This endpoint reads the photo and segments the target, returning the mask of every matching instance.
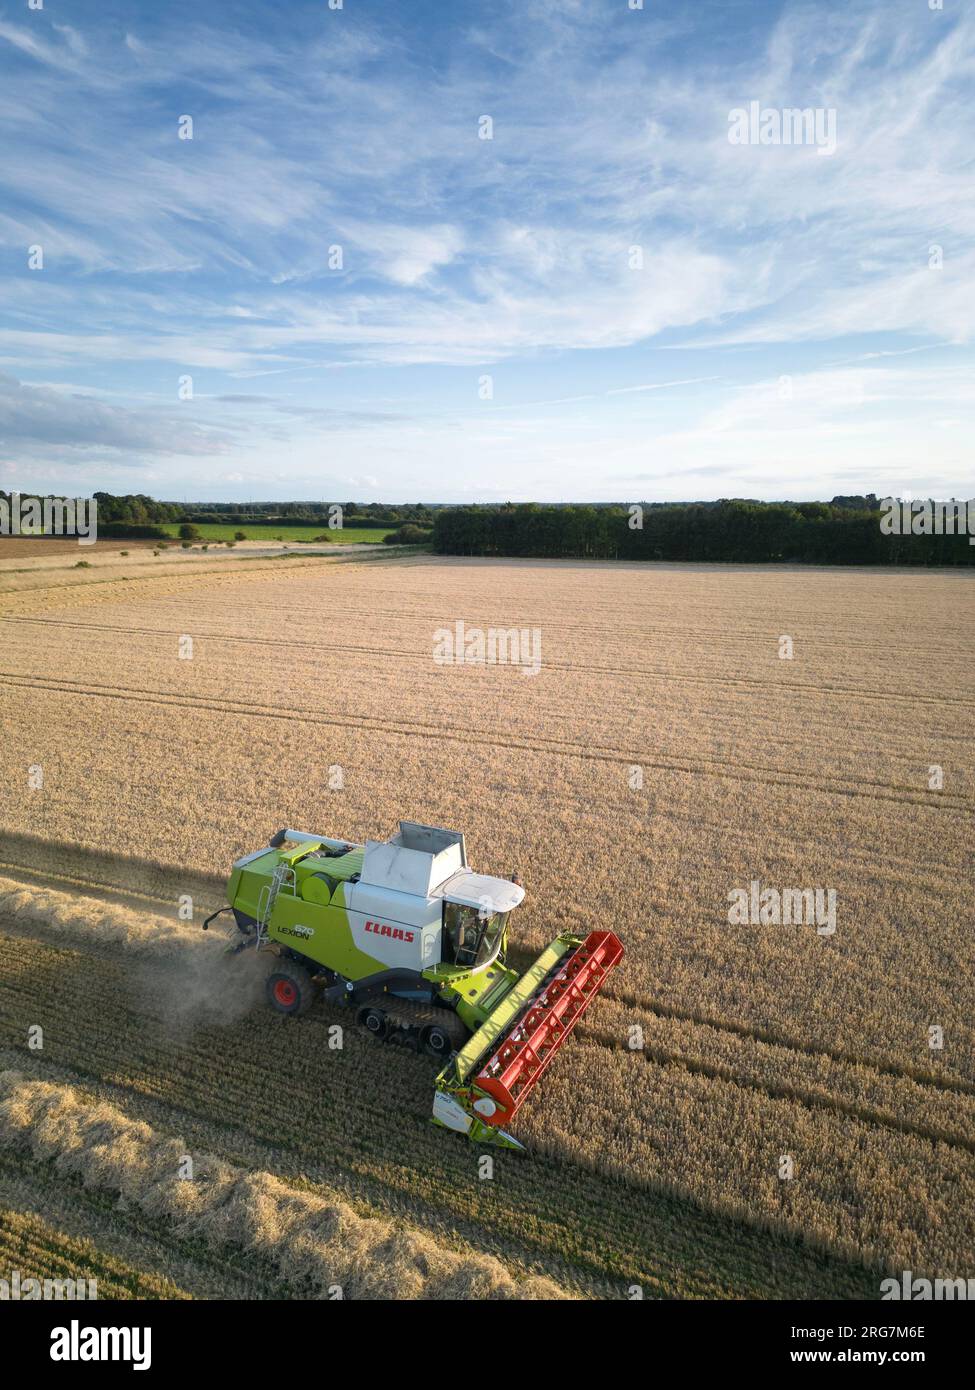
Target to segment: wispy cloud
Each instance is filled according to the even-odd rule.
[[[175,411],[123,409],[92,396],[45,386],[30,386],[6,375],[0,375],[0,447],[8,456],[36,458],[38,451],[66,454],[94,450],[124,451],[138,454],[204,456],[227,452],[227,435]]]
[[[533,440],[542,480],[549,449],[575,460],[580,440],[562,432],[550,406],[583,406],[593,424],[585,443],[603,463],[639,454],[651,409],[681,468],[720,466],[687,453],[733,435],[729,385],[742,386],[735,409],[783,371],[824,386],[826,362],[843,362],[850,393],[829,382],[865,429],[843,431],[843,448],[863,450],[865,436],[894,442],[858,369],[864,353],[902,353],[947,343],[967,353],[975,330],[975,191],[971,163],[975,14],[935,12],[910,0],[857,0],[831,12],[803,3],[633,11],[613,0],[510,0],[430,19],[422,9],[334,10],[300,0],[284,12],[237,0],[231,20],[182,0],[158,8],[66,3],[0,18],[0,118],[6,131],[0,240],[5,269],[0,364],[24,382],[80,379],[105,398],[107,415],[90,417],[72,394],[16,407],[21,430],[34,418],[36,451],[71,443],[43,435],[49,415],[119,440],[147,462],[160,456],[180,374],[197,374],[196,404],[176,413],[170,452],[177,457],[214,446],[213,397],[232,396],[234,379],[301,380],[301,391],[251,422],[246,440],[220,419],[227,448],[256,448],[253,430],[316,454],[316,436],[300,430],[390,431],[386,470],[357,458],[348,476],[394,478],[403,465],[403,421],[410,419],[437,453],[438,411],[449,439],[485,372],[499,378],[493,419],[517,415],[525,439],[533,407],[544,413],[549,445]],[[754,100],[765,106],[827,107],[836,111],[837,150],[821,158],[814,148],[729,144],[728,113]],[[484,467],[527,476],[506,435],[469,425],[465,442]],[[647,351],[681,350],[688,371],[648,372]],[[928,390],[913,406],[939,432],[941,454],[954,447],[934,420],[940,407]],[[561,486],[592,489],[593,465],[580,460]],[[338,378],[353,379],[364,408],[345,405]],[[771,432],[755,426],[748,445],[767,458]],[[430,496],[439,476],[417,464],[416,487]],[[371,405],[371,394],[406,402],[392,413]],[[45,269],[28,270],[28,247],[40,245]],[[178,139],[183,115],[193,117],[193,140]],[[492,140],[477,138],[483,115],[493,120]],[[159,417],[145,416],[147,397],[161,402]],[[795,408],[781,430],[802,428]]]

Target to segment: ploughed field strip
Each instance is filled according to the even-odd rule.
[[[688,1211],[714,1212],[781,1250],[775,1287],[849,1286],[849,1260],[920,1269],[971,1258],[975,1067],[968,892],[972,808],[971,580],[960,575],[448,561],[303,565],[294,571],[92,586],[90,601],[7,602],[0,676],[8,730],[2,749],[0,873],[172,917],[181,892],[196,898],[197,919],[217,905],[228,864],[283,824],[382,840],[401,815],[433,825],[463,824],[474,861],[525,881],[518,942],[526,963],[558,933],[612,927],[627,953],[519,1119],[532,1155],[508,1159],[496,1184],[477,1184],[458,1142],[426,1125],[433,1062],[358,1043],[319,1077],[326,1010],[284,1025],[334,1106],[299,1121],[284,1162],[328,1161],[368,1204],[421,1203],[423,1223],[504,1248],[586,1292],[609,1293],[627,1279],[668,1290],[716,1287],[756,1292],[763,1279],[753,1264],[684,1229]],[[240,1087],[188,1099],[201,1080],[165,1050],[128,1075],[117,1048],[100,1081],[173,1117],[219,1115],[221,1131],[276,1142],[241,1100]],[[434,662],[435,633],[466,624],[541,633],[541,669]],[[837,927],[728,922],[730,891],[760,887],[834,889]],[[89,1023],[75,1023],[57,1063],[77,1067]],[[353,1055],[370,1079],[366,1111],[344,1071]],[[112,952],[71,941],[71,951],[106,971]],[[605,1193],[603,1224],[591,1219],[586,1181]],[[231,1032],[264,1038],[258,1012]],[[24,768],[44,767],[44,790],[29,791]],[[776,1176],[781,1153],[796,1159],[791,1183]],[[332,1121],[342,1113],[352,1129],[338,1146]],[[193,660],[176,655],[183,634],[193,636]],[[929,1048],[929,1025],[943,1028],[944,1047]],[[792,661],[778,657],[781,634],[794,642]],[[817,1265],[822,1249],[848,1261]]]

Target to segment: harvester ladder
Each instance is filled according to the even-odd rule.
[[[277,896],[283,887],[287,886],[293,894],[297,896],[296,874],[293,866],[280,862],[274,869],[271,882],[263,885],[260,892],[258,903],[256,943],[258,947],[267,940],[267,929]]]

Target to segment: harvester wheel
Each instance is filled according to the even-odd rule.
[[[427,1052],[436,1057],[448,1057],[453,1050],[454,1045],[451,1037],[447,1031],[437,1023],[424,1029],[422,1037],[423,1046]]]
[[[315,997],[315,987],[310,974],[304,967],[281,958],[266,979],[266,995],[268,1003],[277,1011],[289,1015],[303,1014],[311,1007]]]
[[[376,1040],[384,1040],[388,1030],[388,1019],[383,1011],[370,1006],[361,1010],[357,1020]]]

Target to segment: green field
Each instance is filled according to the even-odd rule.
[[[201,523],[196,527],[204,541],[222,541],[233,540],[237,531],[242,531],[248,540],[258,541],[311,542],[322,536],[326,537],[327,543],[345,544],[354,543],[380,543],[394,528],[348,528],[329,530],[326,522],[305,525],[247,524],[239,526],[231,524]],[[163,528],[173,539],[179,539],[179,523],[165,524]]]

